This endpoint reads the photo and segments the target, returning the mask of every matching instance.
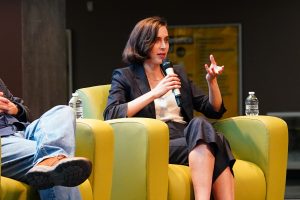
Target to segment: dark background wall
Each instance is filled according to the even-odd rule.
[[[22,42],[21,38],[22,34],[21,15],[21,5],[18,0],[14,0],[10,1],[9,0],[5,1],[0,1],[0,25],[1,29],[0,34],[0,77],[9,87],[12,93],[18,96],[22,96],[22,67],[21,69],[22,59],[21,55],[22,49]]]
[[[129,34],[136,22],[142,18],[154,15],[159,15],[165,17],[170,25],[190,25],[228,23],[240,23],[242,27],[242,100],[246,99],[247,91],[254,90],[259,98],[261,114],[277,111],[299,111],[300,94],[298,89],[300,84],[298,59],[300,55],[300,40],[299,36],[300,28],[300,1],[278,2],[274,1],[267,3],[251,1],[230,2],[226,1],[215,2],[209,1],[197,1],[197,5],[185,1],[180,3],[172,1],[149,2],[149,6],[142,6],[140,1],[122,1],[117,3],[106,1],[102,2],[94,1],[94,12],[87,12],[86,1],[78,1],[66,0],[67,28],[72,30],[73,59],[74,65],[74,89],[94,85],[110,83],[111,71],[117,67],[121,67],[121,55]]]
[[[254,90],[259,98],[261,115],[271,111],[299,111],[299,105],[300,95],[298,89],[300,82],[298,60],[300,56],[300,41],[299,37],[300,27],[300,1],[277,2],[275,1],[262,3],[257,1],[228,2],[197,1],[197,5],[188,1],[179,3],[171,1],[145,2],[149,6],[143,6],[140,1],[134,0],[128,2],[92,1],[95,7],[91,13],[87,11],[86,1],[58,0],[1,0],[0,5],[0,74],[11,90],[17,96],[22,96],[33,111],[34,118],[38,116],[51,107],[58,104],[66,104],[69,96],[67,77],[68,70],[67,65],[65,28],[71,29],[72,35],[73,91],[81,87],[110,83],[111,74],[113,69],[121,66],[121,55],[129,34],[136,22],[143,18],[154,15],[159,15],[165,17],[170,25],[191,25],[235,23],[240,23],[242,27],[242,100],[246,97],[248,91]]]
[[[52,107],[58,104],[67,104],[68,100],[67,70],[66,53],[65,19],[65,0],[22,0],[22,55],[23,97],[31,111],[32,117],[33,119],[38,117],[43,113]]]
[[[66,49],[65,22],[65,0],[0,0],[0,76],[15,96],[22,97],[29,108],[32,120],[38,117],[47,110],[56,105],[61,104],[66,104],[68,100]]]

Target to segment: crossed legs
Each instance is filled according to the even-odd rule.
[[[75,120],[73,110],[67,106],[56,106],[44,114],[38,119],[33,122],[26,128],[25,132],[19,132],[14,135],[1,138],[2,175],[18,180],[26,182],[39,189],[40,198],[45,200],[54,199],[81,199],[80,192],[76,186],[86,179],[90,175],[91,163],[87,159],[83,158],[74,157],[75,145]],[[44,162],[48,159],[56,160],[57,162]]]
[[[195,200],[209,200],[212,191],[215,200],[221,199],[224,200],[234,200],[234,180],[229,167],[224,170],[215,181],[212,186],[212,180],[214,168],[215,160],[214,156],[211,151],[210,146],[204,143],[200,143],[190,152],[189,157],[189,163],[194,190]]]

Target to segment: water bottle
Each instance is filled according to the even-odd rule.
[[[73,108],[75,115],[77,119],[79,118],[83,118],[83,107],[82,100],[79,98],[77,93],[72,93],[72,96],[69,102],[69,106]]]
[[[259,113],[259,102],[256,96],[255,97],[255,92],[251,92],[253,91],[249,92],[249,96],[246,98],[245,103],[245,114],[248,116],[257,116]]]

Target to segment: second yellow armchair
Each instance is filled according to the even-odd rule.
[[[113,127],[116,143],[114,149],[115,155],[111,199],[118,200],[121,194],[123,200],[137,199],[142,200],[150,199],[157,200],[190,200],[194,199],[193,190],[189,169],[187,166],[175,165],[168,164],[168,131],[165,124],[159,120],[140,118],[126,118],[122,119],[112,120],[106,121]],[[267,116],[248,117],[244,116],[239,116],[217,121],[214,126],[217,130],[225,135],[231,146],[234,154],[237,160],[233,169],[235,176],[235,200],[284,200],[286,170],[287,164],[288,136],[286,123],[279,118]],[[103,112],[106,105],[107,99],[109,93],[110,85],[92,86],[76,90],[83,101],[83,106],[84,118],[93,118],[103,120]],[[133,135],[139,135],[140,133],[145,136],[138,136],[139,140],[133,140]],[[151,166],[159,166],[153,170]]]

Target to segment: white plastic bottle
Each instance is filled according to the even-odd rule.
[[[73,108],[75,115],[77,119],[79,118],[83,118],[83,107],[82,100],[79,98],[77,93],[72,93],[72,96],[69,102],[69,106]]]
[[[245,101],[245,115],[250,116],[257,116],[259,113],[259,102],[257,97],[255,96],[255,92],[251,91],[248,96]]]

